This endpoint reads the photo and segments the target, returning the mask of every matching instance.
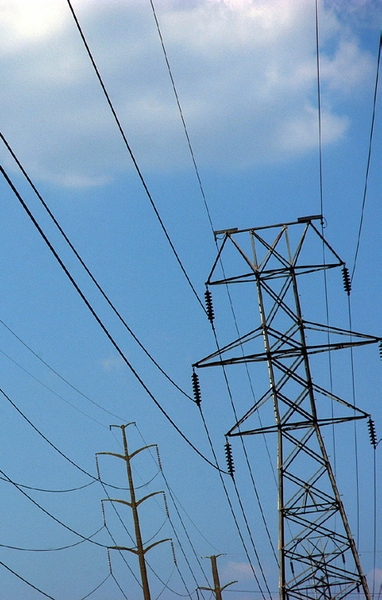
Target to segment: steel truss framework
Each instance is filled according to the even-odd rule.
[[[222,239],[216,260],[207,281],[207,286],[251,282],[256,286],[261,326],[194,364],[196,368],[263,361],[267,363],[270,387],[229,431],[227,436],[242,436],[272,432],[278,436],[278,495],[279,517],[280,599],[341,599],[358,589],[369,600],[370,594],[322,436],[321,426],[368,417],[366,413],[312,382],[309,355],[348,347],[379,342],[380,338],[306,321],[302,317],[298,285],[298,277],[326,269],[344,267],[344,263],[326,241],[313,222],[320,217],[305,217],[295,222],[260,228],[216,232],[216,237]],[[276,421],[253,426],[255,414],[267,405],[271,406]],[[332,408],[333,403],[339,406],[340,414],[335,417]],[[224,256],[224,272],[221,265]]]

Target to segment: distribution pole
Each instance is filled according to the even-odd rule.
[[[341,266],[345,290],[350,295],[351,281],[345,265],[315,225],[314,220],[322,220],[320,215],[301,218],[294,222],[242,230],[234,229],[215,232],[216,238],[222,240],[207,283],[207,295],[210,286],[240,284],[242,289],[255,288],[261,324],[193,365],[194,369],[213,366],[226,367],[230,365],[267,363],[269,387],[228,432],[226,436],[243,436],[274,433],[277,437],[279,544],[279,580],[280,600],[315,598],[319,600],[340,600],[357,590],[362,590],[366,600],[370,600],[370,593],[324,442],[321,427],[369,417],[366,413],[315,383],[311,374],[310,355],[381,342],[381,338],[310,321],[302,316],[298,278]],[[317,298],[315,294],[311,306],[316,310]],[[335,415],[332,409],[336,404],[341,412]]]
[[[233,581],[224,585],[225,586],[221,587],[217,565],[217,557],[221,555],[213,555],[209,557],[211,561],[212,572],[214,585],[214,588],[202,587],[197,588],[206,591],[210,591],[214,593],[216,600],[222,600],[222,591],[232,584],[237,583],[237,581]]]
[[[146,553],[155,546],[166,541],[171,541],[168,539],[164,539],[157,541],[144,548],[140,525],[138,509],[139,505],[152,496],[163,493],[164,492],[153,492],[137,500],[135,492],[131,464],[132,458],[142,451],[155,445],[145,446],[129,454],[125,428],[129,425],[113,425],[109,427],[117,427],[121,429],[123,439],[124,455],[110,452],[100,452],[96,455],[108,455],[123,459],[126,464],[128,483],[130,494],[130,502],[118,499],[108,499],[103,501],[119,502],[131,507],[134,525],[136,544],[136,548],[131,548],[119,546],[113,546],[111,549],[130,551],[138,556],[143,595],[144,600],[151,600],[145,557]]]

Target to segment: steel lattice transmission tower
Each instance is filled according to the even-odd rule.
[[[321,430],[323,426],[368,417],[365,413],[312,381],[310,355],[355,346],[379,342],[379,338],[304,320],[300,302],[299,287],[302,276],[337,267],[343,267],[345,290],[350,294],[350,280],[345,265],[314,224],[320,216],[300,218],[292,223],[242,230],[234,229],[216,232],[216,238],[222,241],[206,286],[240,284],[247,284],[254,298],[254,285],[261,319],[259,326],[195,364],[195,368],[263,362],[267,363],[270,386],[248,411],[228,432],[226,436],[242,436],[273,433],[277,438],[280,589],[280,599],[341,599],[358,589],[369,600],[370,594],[327,452]],[[309,301],[312,307],[317,299],[313,298]]]

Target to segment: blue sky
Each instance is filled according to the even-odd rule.
[[[49,549],[73,544],[83,539],[52,519],[6,479],[35,489],[68,490],[91,484],[74,492],[44,492],[22,488],[33,500],[72,530],[87,538],[103,526],[101,502],[106,492],[85,473],[96,476],[95,452],[121,452],[121,435],[108,425],[135,422],[127,431],[130,449],[158,443],[166,482],[158,471],[154,455],[143,453],[135,460],[134,477],[139,487],[140,495],[166,489],[171,517],[200,586],[207,584],[179,519],[179,512],[205,572],[209,574],[208,556],[218,553],[221,582],[239,580],[224,597],[242,600],[259,595],[217,474],[175,430],[125,364],[78,295],[2,177],[2,248],[0,334],[1,387],[9,399],[1,397],[1,511],[0,562],[56,600],[84,598],[110,574],[106,548],[87,542],[65,550],[37,553],[8,548]],[[1,130],[68,237],[136,336],[175,383],[192,396],[191,365],[216,349],[209,323],[175,258],[121,138],[65,0],[1,0],[0,7]],[[301,215],[320,213],[315,8],[314,0],[157,0],[155,7],[214,229],[253,227],[296,220]],[[180,118],[149,0],[73,0],[73,6],[156,208],[197,294],[203,298],[206,280],[216,256],[215,243]],[[348,266],[353,270],[365,179],[382,12],[378,1],[319,2],[324,235]],[[0,152],[3,166],[68,269],[152,395],[186,437],[208,460],[214,460],[197,407],[160,373],[105,303],[55,228],[2,142]],[[382,336],[381,301],[381,105],[379,96],[362,233],[351,298],[353,330]],[[356,427],[341,424],[335,432],[335,459],[338,482],[370,585],[373,581],[373,455],[364,421]],[[206,368],[200,375],[204,414],[219,462],[224,468],[224,435],[234,424],[221,372]],[[372,415],[381,438],[382,424],[379,400],[381,365],[376,346],[354,351],[356,405]],[[277,569],[237,445],[233,444],[237,481],[270,588],[277,594]],[[262,442],[252,438],[247,442],[255,477],[272,536],[277,534],[277,493]],[[167,579],[172,592],[164,590],[162,599],[186,593],[167,544],[148,554],[153,599],[159,596]],[[175,537],[159,496],[142,507],[144,539]],[[339,272],[329,288],[333,325],[348,328],[347,300]],[[214,290],[216,329],[222,345],[232,340],[233,328],[222,290]],[[335,358],[333,378],[336,393],[352,402],[350,357]],[[7,599],[44,597],[3,567],[2,590]],[[118,555],[112,555],[113,574],[129,600],[141,598],[133,576]],[[122,487],[127,486],[122,460],[100,457],[103,480]],[[244,323],[251,312],[254,328],[258,325],[257,302],[235,289],[236,310]],[[247,391],[233,367],[229,374],[240,414],[252,405]],[[105,506],[106,521],[118,545],[132,543],[109,504]],[[110,577],[90,598],[124,598],[116,582]],[[196,586],[174,539],[181,572],[194,599]],[[314,380],[328,386],[327,363],[320,362]],[[378,546],[375,580],[377,590],[382,580],[382,548]],[[316,308],[314,290],[306,288],[306,313]],[[359,463],[360,508],[356,508],[355,461]],[[111,541],[104,527],[93,539],[107,546]],[[58,450],[87,473],[68,462],[21,415],[17,408]],[[126,498],[126,491],[109,488],[110,497]],[[136,558],[126,552],[128,565],[137,574]],[[131,532],[129,509],[118,507]],[[255,377],[266,386],[266,370]],[[230,481],[226,482],[233,502],[236,496]]]

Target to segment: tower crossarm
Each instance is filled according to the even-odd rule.
[[[336,327],[303,318],[300,285],[306,275],[311,278],[317,272],[342,267],[344,286],[347,281],[345,264],[316,226],[316,221],[322,219],[319,214],[276,225],[243,229],[229,229],[215,232],[220,245],[217,256],[207,279],[207,286],[243,284],[235,290],[250,291],[250,301],[256,296],[261,325],[249,328],[246,333],[193,364],[194,369],[214,366],[223,367],[245,365],[254,369],[263,362],[267,367],[269,387],[232,426],[225,436],[230,437],[273,433],[277,441],[279,580],[280,600],[341,600],[357,589],[362,590],[366,600],[370,600],[370,594],[323,438],[322,427],[368,417],[369,415],[313,381],[311,370],[311,357],[327,352],[379,343],[382,338]],[[309,287],[305,288],[311,296],[310,308],[318,312],[318,297]],[[344,289],[349,294],[349,284]]]

